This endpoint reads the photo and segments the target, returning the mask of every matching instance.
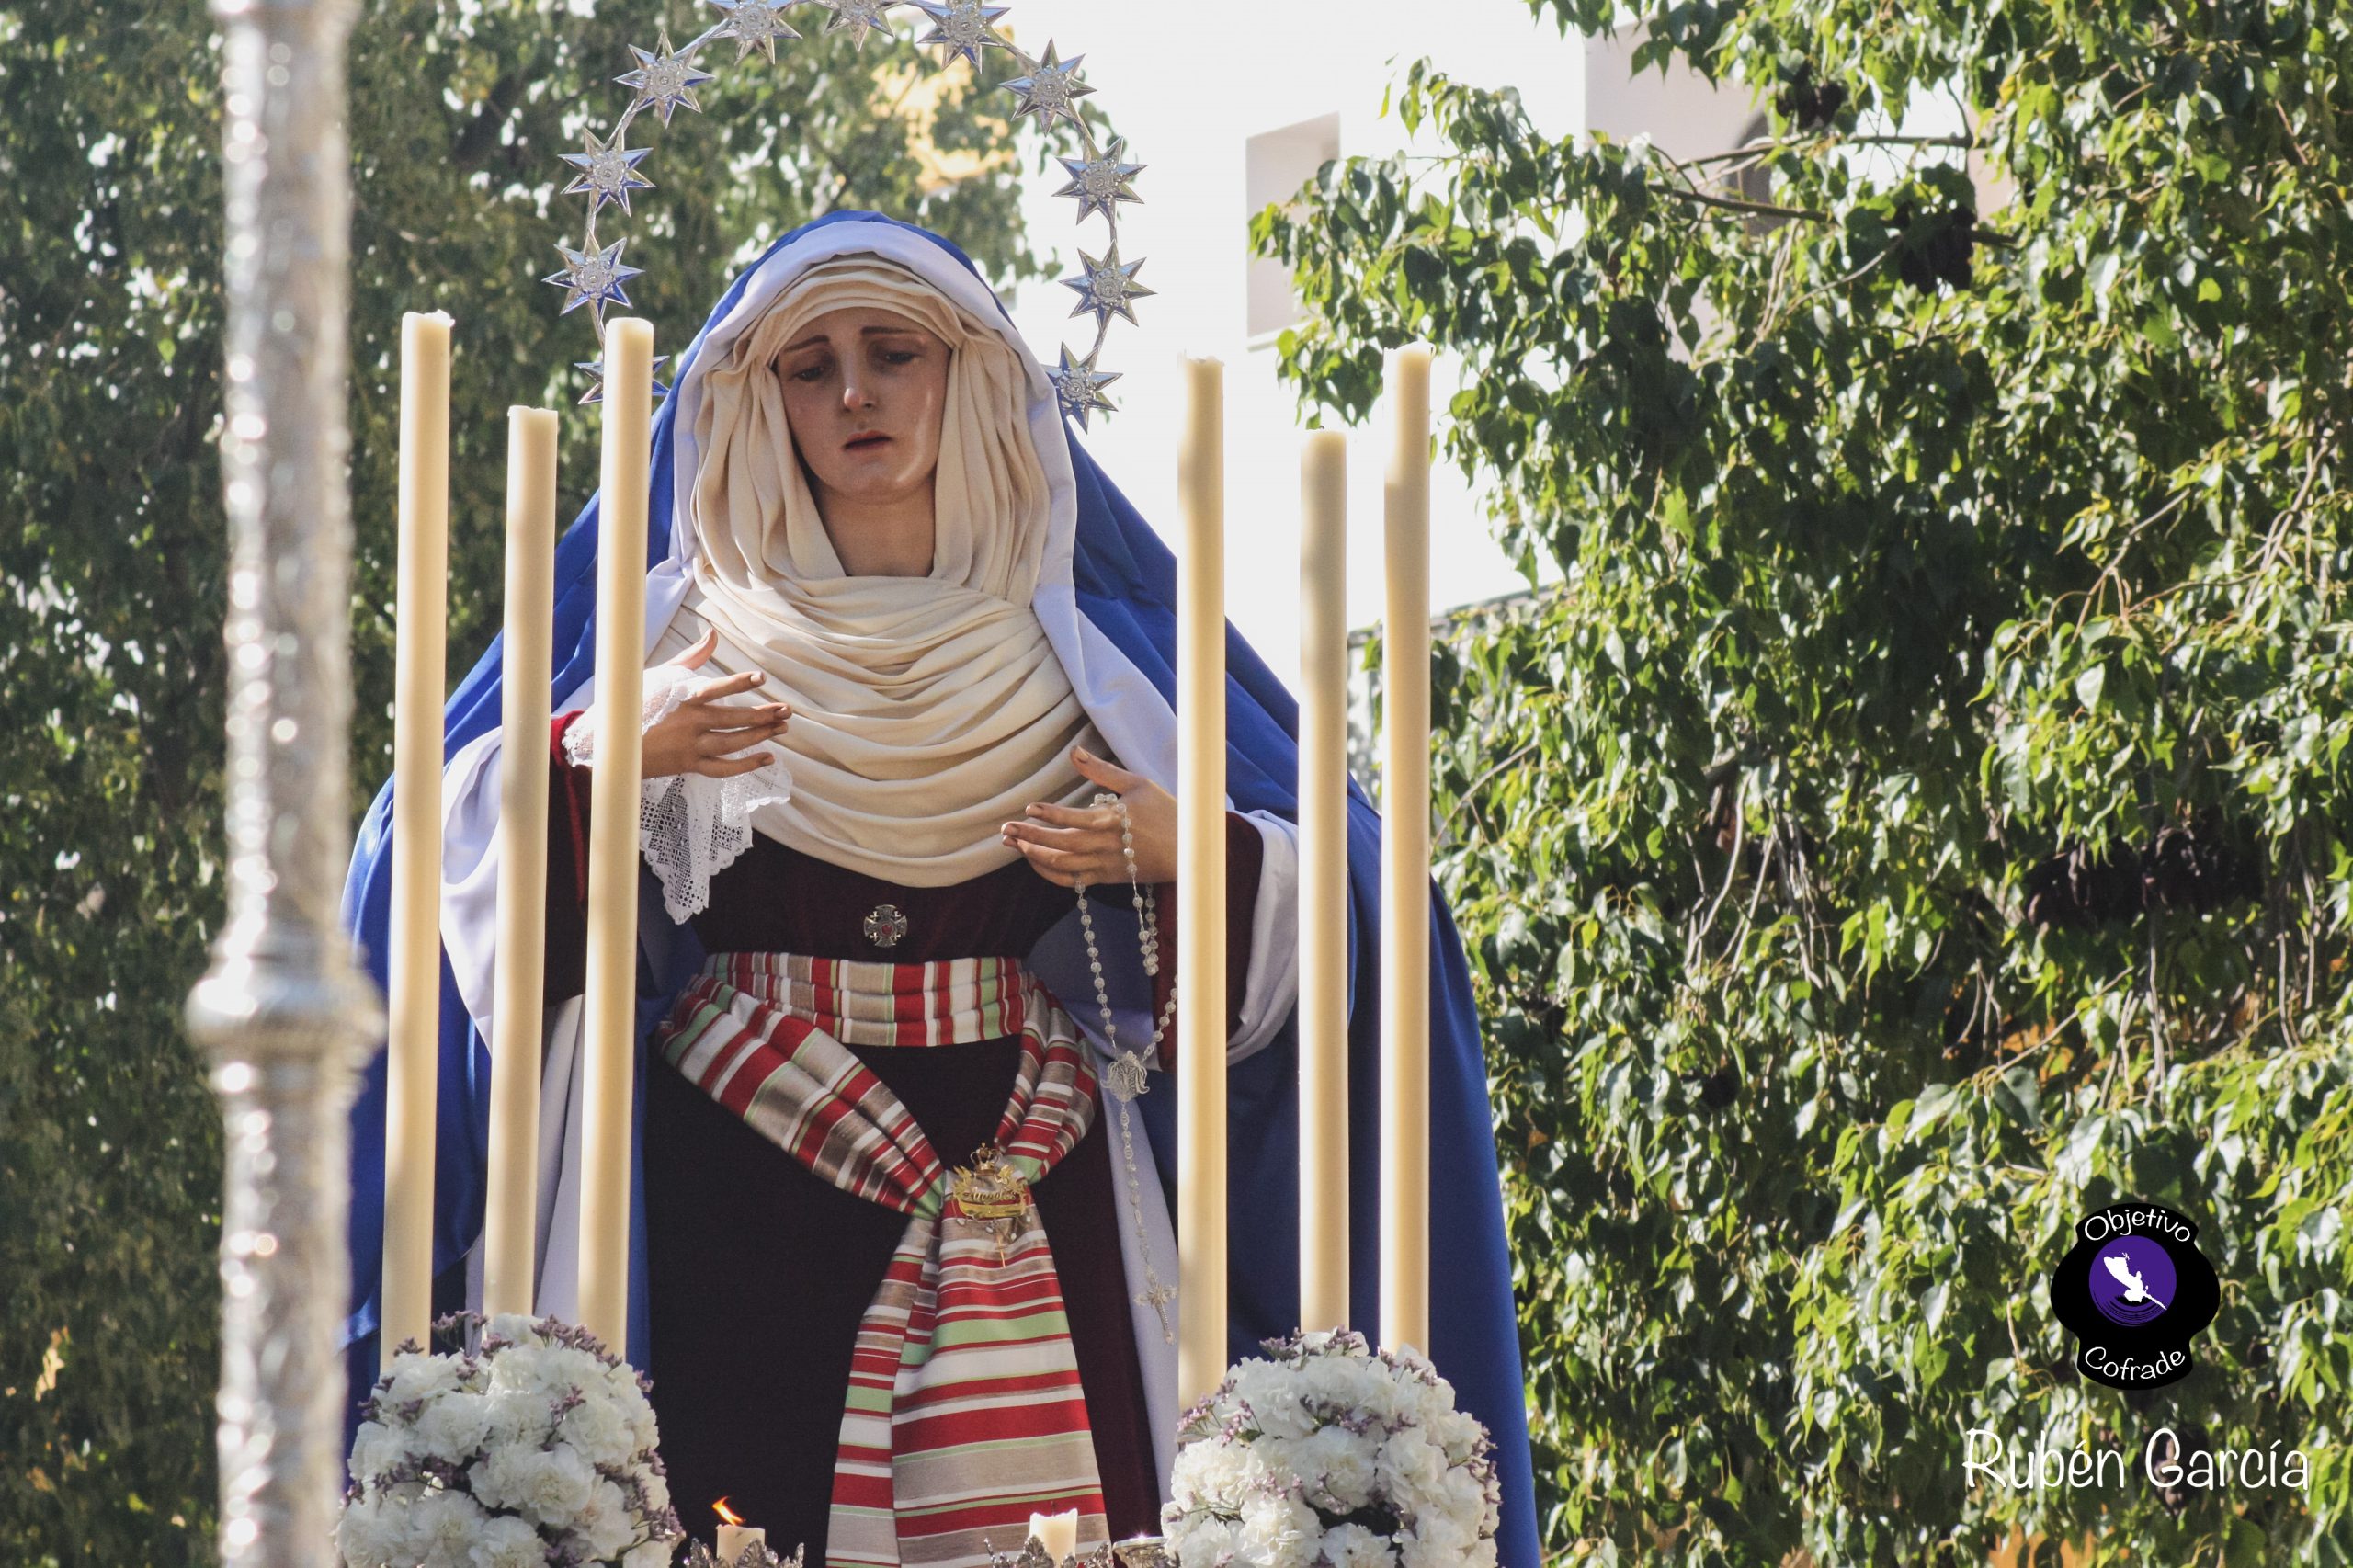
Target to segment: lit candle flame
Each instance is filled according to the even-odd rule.
[[[723,1496],[713,1506],[715,1511],[726,1525],[741,1527],[745,1521],[727,1506],[727,1498]]]

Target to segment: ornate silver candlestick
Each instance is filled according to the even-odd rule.
[[[353,0],[211,0],[222,28],[227,320],[222,469],[232,541],[226,634],[228,918],[187,1010],[191,1033],[210,1053],[226,1129],[221,1259],[223,1305],[218,1425],[221,1562],[234,1568],[313,1568],[328,1555],[342,1483],[344,1368],[336,1334],[348,1301],[347,1118],[359,1067],[382,1029],[381,1006],[337,921],[350,838],[347,778],[350,525],[345,477],[348,158],[344,130],[344,48]]]
[[[1148,1536],[1101,1544],[1092,1551],[1067,1557],[1057,1563],[1038,1537],[1029,1536],[1019,1554],[1009,1559],[995,1551],[984,1536],[983,1545],[989,1552],[992,1568],[1175,1568],[1174,1561],[1165,1551],[1163,1538]]]
[[[804,1549],[798,1549],[790,1558],[783,1558],[764,1543],[756,1541],[745,1547],[742,1552],[731,1562],[721,1559],[713,1548],[698,1539],[690,1541],[684,1568],[804,1568]]]

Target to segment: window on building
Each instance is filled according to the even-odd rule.
[[[1248,138],[1245,150],[1245,211],[1253,215],[1269,204],[1288,203],[1324,164],[1339,156],[1339,116],[1332,114]],[[1281,330],[1297,319],[1299,312],[1288,268],[1283,263],[1253,255],[1247,263],[1246,332],[1253,338]]]

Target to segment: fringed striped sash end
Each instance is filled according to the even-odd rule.
[[[1050,1171],[1091,1126],[1096,1082],[1072,1021],[1015,959],[996,957],[904,964],[768,953],[715,954],[684,992],[655,1040],[667,1062],[809,1169],[841,1189],[907,1214],[909,1222],[858,1333],[841,1428],[828,1530],[827,1568],[988,1568],[983,1538],[1008,1555],[1019,1549],[1030,1513],[1078,1509],[1083,1546],[1108,1539],[1099,1478],[1053,1253],[1026,1187]],[[912,1116],[847,1046],[937,1046],[1010,1036],[1021,1039],[1020,1066],[995,1140],[1011,1200],[984,1202],[987,1170],[948,1170]]]

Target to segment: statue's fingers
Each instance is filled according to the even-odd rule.
[[[773,757],[765,751],[756,751],[739,756],[698,758],[696,771],[710,777],[725,778],[748,773],[767,765]]]
[[[1097,828],[1075,827],[1055,827],[1030,821],[1017,820],[1004,824],[1001,830],[1009,837],[1030,842],[1063,852],[1099,854],[1107,850],[1117,852],[1117,835]]]
[[[786,728],[784,721],[730,729],[709,729],[698,735],[694,743],[697,755],[708,757],[723,756],[767,742]]]
[[[1124,794],[1144,781],[1142,777],[1106,759],[1097,756],[1074,744],[1070,754],[1074,765],[1085,778],[1117,793]]]
[[[1112,807],[1073,808],[1049,802],[1038,802],[1025,808],[1026,814],[1041,822],[1059,826],[1117,831],[1117,811]]]
[[[791,710],[789,704],[770,703],[750,708],[737,703],[689,709],[686,722],[700,733],[722,733],[779,725],[790,717]]]
[[[1016,846],[1032,864],[1045,869],[1075,875],[1085,870],[1090,858],[1083,854],[1017,838],[1014,842]]]
[[[721,699],[747,691],[765,682],[765,672],[753,670],[741,672],[718,679],[686,699],[683,705],[709,707]]]

